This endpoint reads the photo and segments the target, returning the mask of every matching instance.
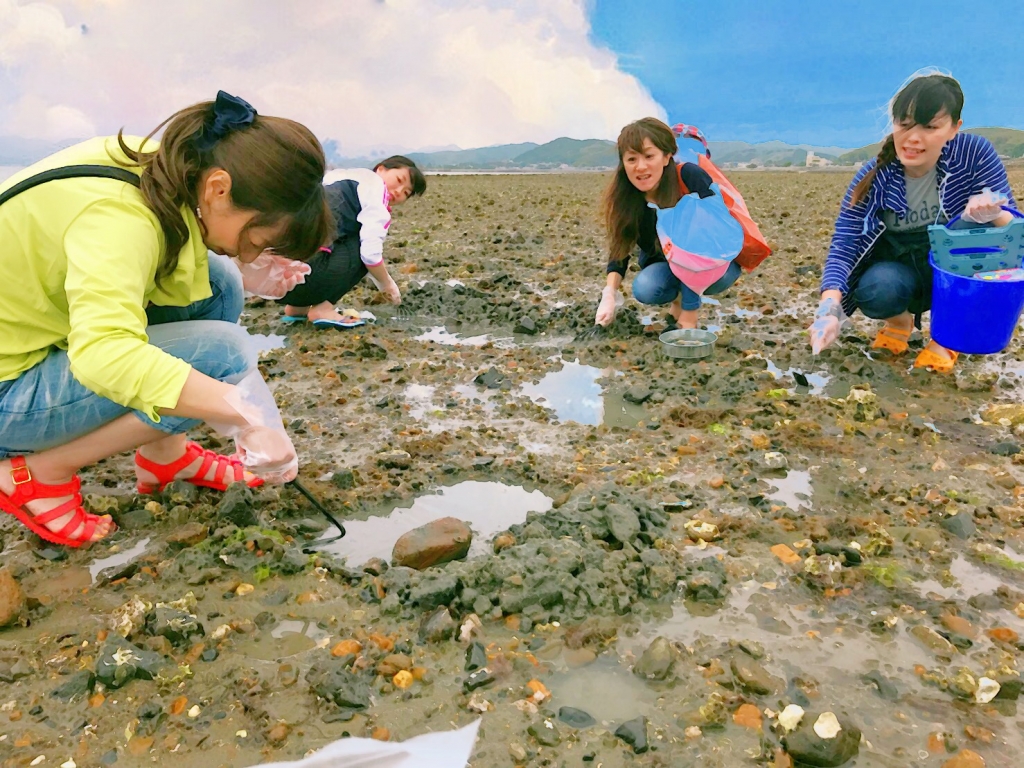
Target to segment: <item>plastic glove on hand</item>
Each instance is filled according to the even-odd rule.
[[[983,191],[973,196],[968,200],[961,218],[966,221],[982,224],[990,223],[1002,214],[1002,206],[1007,205],[1008,199],[1005,194],[995,192],[986,187]]]
[[[602,292],[602,298],[597,311],[595,319],[595,324],[603,327],[607,327],[613,322],[616,312],[616,300],[618,292],[610,286],[606,286]]]
[[[292,442],[285,432],[269,427],[255,426],[243,430],[235,439],[238,456],[247,469],[272,484],[283,484],[296,478],[298,471],[298,458]]]
[[[269,251],[263,251],[253,262],[245,263],[233,258],[242,276],[244,289],[248,293],[267,299],[281,299],[298,285],[303,284],[307,275],[311,274],[311,267],[307,264],[289,259]]]
[[[392,304],[399,305],[402,300],[401,293],[397,285],[393,279],[390,279],[381,286],[381,290]]]
[[[282,484],[296,478],[298,470],[298,460],[293,444],[285,431],[280,413],[268,386],[258,369],[254,369],[232,388],[225,396],[224,401],[241,416],[245,423],[222,424],[206,422],[218,432],[234,440],[237,454],[245,467],[268,482]]]
[[[845,315],[840,303],[831,298],[822,301],[815,314],[815,319],[809,330],[812,352],[815,356],[834,343],[838,338]]]
[[[812,352],[815,356],[835,342],[839,335],[840,329],[840,323],[837,317],[831,316],[827,316],[818,319],[812,324],[809,330],[812,349]]]

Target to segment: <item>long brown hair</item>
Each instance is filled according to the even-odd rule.
[[[955,124],[960,120],[964,99],[962,90],[958,82],[951,77],[939,74],[931,74],[914,78],[901,89],[893,100],[890,111],[893,125],[897,126],[911,119],[915,125],[926,125],[942,112],[947,113]],[[884,141],[877,157],[875,165],[854,188],[850,203],[851,208],[858,205],[865,199],[873,184],[879,169],[897,160],[894,137],[891,132]]]
[[[195,209],[202,174],[211,169],[222,168],[231,176],[231,202],[236,208],[257,212],[245,228],[285,225],[282,235],[272,244],[275,251],[296,260],[307,260],[333,236],[334,219],[326,202],[322,182],[326,165],[322,146],[309,129],[289,119],[257,115],[250,125],[230,131],[207,149],[198,139],[213,120],[213,100],[182,109],[155,128],[135,151],[124,142],[123,129],[117,134],[120,148],[133,164],[142,168],[141,193],[160,223],[166,248],[157,271],[157,281],[167,278],[177,267],[179,253],[191,235],[180,208]],[[165,127],[159,146],[146,152],[145,144]]]
[[[628,178],[623,163],[623,155],[628,151],[643,153],[643,143],[648,138],[656,148],[671,156],[677,152],[676,138],[669,126],[656,118],[648,117],[629,124],[622,129],[617,140],[618,164],[615,174],[605,191],[602,203],[602,217],[605,225],[610,254],[610,262],[622,262],[628,257],[636,243],[642,218],[647,209],[647,201],[644,193],[636,188]],[[672,157],[665,169],[654,196],[659,207],[671,207],[681,198],[676,161]]]

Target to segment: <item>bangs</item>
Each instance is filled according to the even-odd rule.
[[[916,125],[927,125],[937,117],[946,114],[955,122],[959,120],[963,104],[961,91],[958,86],[954,88],[948,81],[952,78],[934,77],[920,77],[909,84],[898,94],[892,105],[892,117],[895,124],[911,121]]]
[[[284,230],[270,247],[278,254],[294,260],[306,261],[318,252],[320,248],[330,244],[335,234],[335,224],[333,214],[329,208],[322,190],[308,204],[295,213],[273,216],[260,214],[251,222],[252,226],[274,227],[284,224]]]
[[[620,158],[628,151],[632,151],[643,154],[643,144],[645,139],[653,139],[643,127],[636,122],[625,127],[620,134],[617,143],[617,147]]]

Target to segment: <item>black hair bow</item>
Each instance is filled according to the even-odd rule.
[[[245,100],[219,90],[211,114],[207,119],[202,129],[197,136],[195,143],[200,152],[210,151],[218,141],[232,131],[251,126],[257,115],[256,110]]]

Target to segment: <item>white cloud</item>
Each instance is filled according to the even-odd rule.
[[[60,11],[52,5],[41,2],[19,2],[15,0],[0,0],[0,67],[12,67],[31,62],[33,58],[58,55],[72,45],[80,34],[78,30],[67,27]]]
[[[291,117],[309,125],[319,136],[337,140],[343,154],[355,154],[386,146],[418,147],[456,144],[465,147],[520,141],[546,141],[560,136],[614,138],[623,124],[641,116],[665,114],[637,79],[619,69],[615,55],[590,41],[585,0],[306,0],[299,2],[260,0],[93,2],[66,0],[38,3],[0,0],[0,81],[15,85],[0,92],[0,134],[55,137],[60,130],[112,132],[125,125],[130,132],[146,132],[177,108],[214,95],[219,87],[249,99],[261,112]]]
[[[48,104],[45,99],[28,94],[12,107],[8,121],[14,135],[57,141],[62,139],[95,136],[97,132],[96,124],[79,109],[65,104]]]

